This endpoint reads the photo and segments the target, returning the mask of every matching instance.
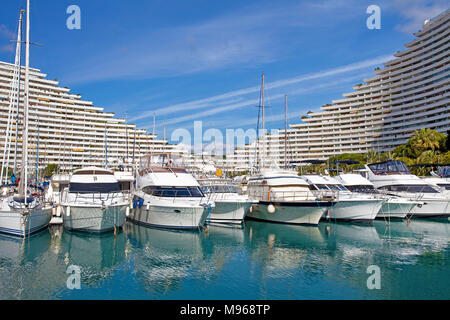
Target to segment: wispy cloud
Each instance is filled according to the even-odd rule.
[[[7,39],[12,40],[18,37],[17,36],[14,31],[12,31],[5,25],[4,24],[0,24],[0,37]]]
[[[155,112],[159,115],[166,115],[183,111],[203,109],[207,108],[210,110],[203,112],[184,116],[169,120],[166,124],[173,124],[215,114],[221,112],[228,111],[251,105],[255,105],[259,102],[258,99],[252,99],[236,103],[230,103],[228,99],[236,97],[243,99],[246,95],[255,93],[260,90],[260,86],[254,86],[206,98],[164,107],[149,111],[144,112],[130,119],[132,121],[142,120],[153,116]],[[302,82],[314,80],[342,74],[349,72],[363,69],[380,64],[389,60],[393,57],[389,55],[366,60],[339,67],[299,76],[286,79],[283,79],[268,83],[266,87],[269,90],[277,88],[287,87]],[[273,99],[284,97],[282,93],[281,95],[270,97]],[[302,89],[298,89],[297,93],[301,93]],[[295,94],[294,90],[292,93]]]
[[[72,84],[125,78],[146,79],[164,76],[176,76],[233,67],[249,67],[276,61],[289,54],[293,48],[293,44],[301,39],[288,39],[284,36],[294,30],[299,33],[303,26],[322,26],[323,22],[315,17],[330,12],[334,13],[333,18],[327,21],[328,24],[338,24],[346,15],[351,7],[347,4],[338,6],[328,1],[317,1],[313,3],[304,2],[298,3],[286,2],[271,4],[245,6],[237,11],[187,25],[148,31],[137,30],[131,31],[125,37],[117,36],[112,46],[108,43],[100,50],[89,50],[89,57],[82,52],[79,57],[84,61],[74,65],[72,70],[66,69],[66,77]]]
[[[419,30],[423,25],[425,20],[430,19],[438,15],[444,11],[450,8],[450,4],[448,0],[436,0],[432,1],[414,0],[394,0],[392,3],[392,7],[403,17],[406,19],[406,23],[400,24],[396,26],[396,29],[402,32],[409,34]]]

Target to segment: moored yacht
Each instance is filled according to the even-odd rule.
[[[65,228],[73,231],[96,232],[100,232],[115,231],[123,226],[126,216],[126,209],[129,205],[120,189],[118,181],[111,170],[94,167],[87,167],[73,172],[70,178],[68,187],[64,189],[61,201],[61,207],[63,211],[63,223]]]
[[[325,213],[323,217],[327,219],[331,219],[353,221],[370,221],[374,220],[381,208],[383,200],[371,194],[353,193],[346,188],[338,181],[332,177],[325,175],[303,175],[302,178],[310,184],[315,193],[328,192],[334,195],[337,200],[336,205]]]
[[[421,202],[382,193],[374,188],[373,184],[370,181],[359,174],[352,173],[340,174],[334,178],[353,193],[358,193],[375,195],[384,200],[380,210],[375,218],[392,218],[403,219],[410,213],[415,206],[423,204]]]
[[[246,215],[254,201],[247,196],[239,194],[236,186],[231,183],[231,180],[223,178],[219,178],[206,178],[198,179],[203,192],[210,200],[214,202],[214,207],[208,220],[208,222],[215,223],[240,224],[244,221]]]
[[[161,153],[159,154],[151,154],[141,159],[139,168],[136,178],[136,188],[133,193],[133,207],[130,211],[130,215],[128,219],[136,223],[147,226],[165,228],[188,229],[200,229],[205,223],[212,210],[213,204],[209,202],[201,190],[198,182],[191,174],[186,171],[182,162],[182,158],[174,154],[168,153]]]
[[[411,174],[404,162],[396,160],[389,160],[381,162],[366,165],[367,173],[367,178],[373,183],[375,188],[390,194],[413,200],[423,202],[423,206],[417,206],[411,211],[411,215],[415,217],[448,217],[450,214],[450,197],[444,193],[437,187],[430,184],[416,176]]]
[[[311,191],[308,183],[296,174],[290,171],[274,170],[267,170],[258,175],[249,178],[247,191],[250,198],[257,200],[258,204],[254,205],[246,217],[258,220],[283,223],[317,225],[327,209],[335,205],[334,199],[330,198],[326,199],[319,196],[314,195]]]

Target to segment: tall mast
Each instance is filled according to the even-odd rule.
[[[17,157],[18,135],[19,113],[20,100],[21,78],[21,58],[22,52],[21,54],[22,42],[22,32],[23,16],[24,10],[20,10],[19,28],[18,43],[19,48],[18,65],[19,71],[18,84],[17,105],[16,123],[15,138],[14,162],[14,172],[13,170],[14,175],[16,175],[17,169]]]
[[[284,164],[286,170],[287,168],[287,95],[285,95],[285,136],[284,138],[285,142],[284,159],[285,159]]]
[[[262,85],[261,96],[262,120],[262,125],[263,143],[263,149],[262,164],[262,168],[264,168],[265,164],[265,154],[266,150],[265,141],[265,123],[264,116],[265,118],[264,99],[264,72],[262,75]]]
[[[14,112],[15,100],[17,97],[17,104],[16,127],[17,131],[18,112],[20,97],[20,77],[21,69],[20,65],[21,51],[21,31],[23,11],[21,9],[19,17],[19,22],[17,39],[13,75],[11,83],[11,88],[9,98],[9,108],[7,124],[4,143],[1,171],[0,184],[4,183],[7,184],[8,176],[9,162],[11,150],[12,138],[12,122],[14,118]],[[16,156],[14,153],[14,174],[16,171]],[[17,132],[16,130],[15,144],[17,149]]]
[[[28,120],[29,98],[29,57],[30,35],[30,0],[27,0],[27,8],[26,15],[27,13],[26,34],[26,52],[25,57],[26,61],[25,68],[25,80],[24,103],[24,108],[23,131],[22,154],[21,186],[19,188],[20,193],[24,198],[25,205],[26,203],[27,176],[28,172],[27,168],[28,156]]]

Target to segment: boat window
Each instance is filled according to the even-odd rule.
[[[450,184],[438,184],[438,186],[447,189],[445,190],[450,190]]]
[[[340,185],[328,185],[328,186],[331,190],[340,191],[348,191],[344,186]]]
[[[372,172],[377,175],[383,175],[392,173],[399,174],[410,174],[410,173],[405,163],[401,161],[395,160],[397,161],[390,161],[372,164],[368,165]]]
[[[320,184],[316,184],[315,186],[317,190],[329,190],[329,188],[325,185]]]
[[[143,192],[147,194],[159,197],[203,197],[202,191],[197,187],[170,187],[152,186],[148,186],[143,188]]]
[[[439,167],[437,171],[437,174],[441,177],[450,177],[450,166],[445,166],[443,167]]]
[[[422,193],[439,193],[439,191],[433,187],[428,185],[391,185],[389,186],[385,186],[380,188],[380,189],[389,191],[398,192]]]
[[[103,193],[116,192],[120,192],[120,187],[118,182],[114,182],[112,183],[69,183],[69,192],[78,193]]]
[[[373,186],[369,185],[355,185],[351,186],[347,186],[347,189],[351,191],[351,192],[366,193],[376,193],[376,191]]]
[[[202,187],[202,191],[205,193],[236,193],[238,192],[235,186],[227,185],[214,185],[212,186],[204,186]]]

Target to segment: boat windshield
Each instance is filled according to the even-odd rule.
[[[101,193],[120,192],[120,187],[118,182],[106,183],[76,183],[73,182],[69,183],[69,192],[76,193]]]
[[[143,192],[147,194],[159,197],[202,197],[204,196],[202,192],[199,187],[170,187],[152,186],[148,186],[143,188]]]
[[[391,185],[387,186],[384,186],[379,189],[383,190],[397,192],[421,193],[439,193],[439,191],[434,187],[427,185]]]
[[[320,184],[315,184],[316,189],[319,190],[329,190],[329,189],[326,185]]]
[[[391,161],[382,162],[368,165],[368,166],[373,173],[377,175],[394,174],[410,174],[410,173],[405,163],[401,161],[395,160],[396,161],[391,160]]]
[[[354,185],[350,186],[346,186],[348,190],[352,191],[350,192],[365,193],[376,193],[376,191],[374,187],[370,185]]]
[[[183,159],[180,155],[173,153],[162,153],[160,154],[150,154],[142,158],[140,162],[140,168],[143,169],[159,167],[165,167],[184,168]]]
[[[205,193],[238,193],[237,189],[235,186],[231,185],[213,185],[211,186],[204,186],[202,187],[202,191]]]
[[[340,191],[347,191],[349,190],[345,187],[341,185],[337,185],[333,184],[334,185],[328,185],[328,186],[331,190]]]
[[[437,173],[440,177],[444,177],[446,178],[450,177],[450,166],[445,166],[443,167],[439,167],[437,171]]]
[[[445,189],[446,190],[450,190],[450,184],[438,184],[438,186]]]

